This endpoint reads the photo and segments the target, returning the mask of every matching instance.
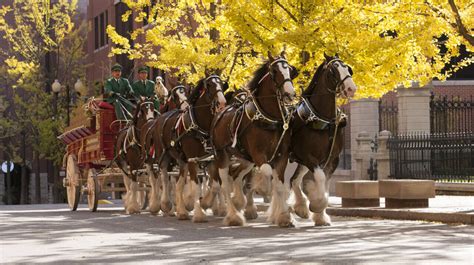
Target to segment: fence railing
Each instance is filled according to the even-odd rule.
[[[436,98],[433,94],[430,101],[430,124],[432,133],[440,133],[459,132],[474,131],[474,102],[472,97],[465,99],[460,99],[456,97],[441,97]]]
[[[388,102],[384,101],[380,100],[382,101],[379,101],[379,131],[387,130],[394,134],[398,132],[398,108],[397,103],[392,101]]]
[[[390,154],[390,177],[400,179],[430,179],[442,182],[474,182],[474,132],[467,132],[464,133],[415,134],[401,135],[393,135],[388,141],[388,146]]]

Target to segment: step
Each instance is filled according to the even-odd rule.
[[[379,180],[379,196],[385,198],[385,208],[425,208],[429,207],[429,198],[435,198],[435,184],[433,180],[397,179],[393,179],[389,180]]]
[[[380,206],[378,182],[374,181],[360,180],[354,181],[340,181],[336,182],[336,196],[343,198],[342,199],[342,207],[378,207]]]

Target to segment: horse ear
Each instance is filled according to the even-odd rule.
[[[274,61],[274,57],[272,55],[270,51],[267,52],[269,53],[267,53],[269,61]]]
[[[296,67],[292,66],[289,68],[291,69],[290,72],[290,78],[293,79],[297,77],[299,73],[298,69]]]
[[[330,56],[328,56],[324,51],[324,56],[326,61],[329,61],[330,60]]]
[[[229,86],[228,82],[223,82],[222,87],[224,93],[229,87]]]
[[[335,58],[339,58],[339,56],[337,52],[335,55]]]
[[[283,50],[280,55],[281,57],[286,58],[286,52],[287,51]]]

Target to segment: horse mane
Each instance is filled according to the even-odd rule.
[[[254,91],[256,90],[259,84],[258,84],[263,77],[268,73],[268,61],[266,62],[260,66],[260,68],[255,71],[254,74],[253,78],[249,82],[247,85],[248,89],[253,92]]]
[[[317,81],[323,71],[323,66],[325,65],[326,61],[326,60],[318,66],[318,67],[315,74],[314,74],[310,83],[307,88],[303,91],[302,95],[303,97],[310,96],[311,96],[313,92],[317,85]]]
[[[198,98],[199,98],[201,91],[204,86],[204,80],[206,79],[202,78],[204,79],[199,80],[197,85],[191,91],[189,96],[188,97],[188,101],[190,105],[194,105]]]

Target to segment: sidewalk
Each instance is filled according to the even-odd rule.
[[[390,219],[401,220],[420,220],[434,222],[461,224],[474,224],[474,196],[452,196],[438,195],[434,198],[429,199],[429,208],[414,208],[392,209],[385,209],[385,199],[380,197],[380,207],[368,207],[346,208],[341,208],[341,197],[329,196],[329,206],[327,209],[327,214],[334,216],[343,216]],[[259,211],[267,211],[269,203],[263,203],[260,197],[255,199]]]
[[[327,210],[328,215],[341,216],[353,216],[375,218],[406,220],[422,220],[436,222],[449,223],[474,224],[474,196],[450,196],[438,195],[434,198],[429,199],[429,208],[415,208],[393,209],[385,209],[385,199],[380,197],[380,207],[341,208],[341,198],[337,197],[330,197],[329,202],[330,206]]]

